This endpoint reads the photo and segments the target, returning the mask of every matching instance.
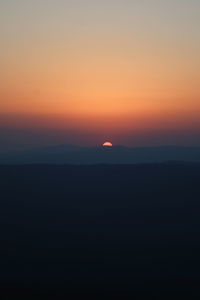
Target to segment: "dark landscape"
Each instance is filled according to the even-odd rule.
[[[68,165],[0,165],[0,187],[1,199],[0,203],[1,241],[0,271],[1,281],[1,299],[14,298],[18,296],[28,299],[73,299],[87,297],[105,299],[138,299],[143,297],[147,299],[180,299],[184,296],[188,299],[195,299],[199,293],[200,267],[200,190],[199,186],[200,172],[200,163],[177,163],[124,165],[86,165],[82,166]]]

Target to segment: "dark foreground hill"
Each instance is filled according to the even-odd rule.
[[[1,199],[0,204],[1,246],[0,265],[1,299],[13,299],[18,296],[27,299],[81,299],[85,297],[95,299],[138,299],[142,297],[146,299],[180,299],[184,296],[188,299],[195,299],[199,293],[200,267],[200,165],[162,164],[146,165],[50,166],[52,165],[0,166],[0,187]]]

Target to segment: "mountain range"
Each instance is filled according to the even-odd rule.
[[[153,147],[136,147],[132,148],[123,146],[103,147],[104,146],[92,147],[86,147],[64,144],[62,145],[52,146],[22,151],[12,151],[4,153],[0,153],[0,164],[126,164],[149,163],[176,162],[200,162],[200,147],[167,146]]]

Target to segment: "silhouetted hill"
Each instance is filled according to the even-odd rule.
[[[200,147],[162,147],[146,147],[130,148],[121,146],[107,147],[81,147],[69,145],[62,145],[58,146],[49,147],[21,152],[6,153],[0,155],[0,164],[30,164],[34,163],[61,164],[100,164],[104,163],[109,164],[156,163],[170,161],[175,161],[196,162],[200,161]]]
[[[200,191],[199,187],[200,165],[190,164],[171,164],[117,165],[64,166],[46,165],[0,166],[0,226],[1,230],[0,265],[1,299],[13,299],[18,296],[24,299],[89,299],[155,299],[199,299],[200,261],[199,253],[200,249]],[[105,149],[95,149],[95,151],[108,151]]]

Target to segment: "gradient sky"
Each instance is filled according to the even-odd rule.
[[[0,39],[1,43],[0,58],[0,145],[28,144],[53,143],[99,144],[105,140],[110,140],[117,144],[137,145],[172,144],[200,144],[200,0],[55,0],[0,0]]]

